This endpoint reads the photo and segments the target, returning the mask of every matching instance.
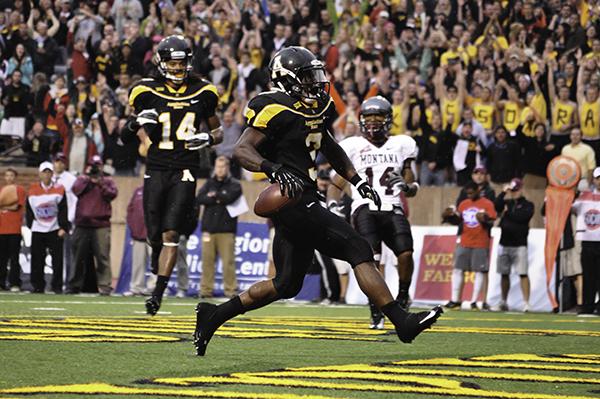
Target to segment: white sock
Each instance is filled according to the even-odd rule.
[[[472,295],[471,302],[477,302],[480,292],[483,286],[484,280],[484,274],[480,272],[476,272],[473,287],[473,291]],[[485,301],[485,297],[483,301],[484,303]]]
[[[459,269],[453,269],[452,278],[452,299],[450,299],[454,302],[460,302],[460,295],[461,287],[463,283],[463,271]]]

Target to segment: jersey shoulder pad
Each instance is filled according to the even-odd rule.
[[[135,84],[131,87],[129,94],[129,104],[134,107],[140,104],[142,98],[153,93],[162,83],[152,78],[145,78],[140,80]]]
[[[283,102],[284,98],[279,98],[279,92],[270,91],[268,92],[264,92],[259,94],[249,101],[245,111],[245,117],[249,126],[257,128],[267,128],[273,119],[283,112],[287,111],[290,109],[289,105]]]
[[[339,144],[346,152],[353,150],[357,150],[358,148],[364,144],[363,140],[366,141],[363,137],[359,136],[351,136],[340,141]]]
[[[411,137],[407,135],[396,135],[389,138],[395,149],[397,149],[402,155],[404,159],[416,158],[418,151],[418,147],[416,141]]]

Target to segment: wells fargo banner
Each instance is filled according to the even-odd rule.
[[[418,275],[416,275],[415,288],[414,296],[422,299],[443,301],[451,296],[451,282],[453,267],[453,255],[456,245],[456,235],[425,235],[423,238],[423,244],[419,264]]]

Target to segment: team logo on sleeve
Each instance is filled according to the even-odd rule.
[[[476,215],[479,211],[479,209],[475,207],[471,207],[463,211],[462,214],[463,223],[466,227],[473,228],[479,226],[479,222],[477,220]]]

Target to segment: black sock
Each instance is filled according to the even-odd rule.
[[[213,323],[215,323],[215,328],[217,328],[232,318],[245,312],[244,308],[238,295],[236,295],[228,301],[219,305],[210,320]]]
[[[411,283],[411,281],[406,282],[404,281],[400,281],[399,284],[399,291],[408,291],[410,287]]]
[[[163,295],[168,283],[169,279],[169,277],[165,276],[158,276],[157,279],[155,288],[153,292],[153,296],[157,297],[162,299]]]
[[[381,312],[370,299],[369,301],[369,305],[372,318],[374,316],[376,316],[381,313]]]
[[[403,323],[406,318],[408,314],[405,310],[400,307],[397,301],[395,300],[387,304],[382,307],[381,310],[394,325],[398,326]]]

